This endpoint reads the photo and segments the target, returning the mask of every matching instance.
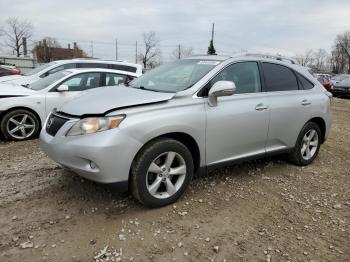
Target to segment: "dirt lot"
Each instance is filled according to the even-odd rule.
[[[214,171],[205,177],[194,180],[186,195],[174,205],[159,209],[150,210],[143,207],[126,194],[115,193],[112,188],[86,181],[69,172],[62,169],[43,154],[38,147],[38,141],[11,143],[0,142],[0,261],[94,261],[96,255],[96,261],[162,261],[350,261],[350,101],[334,99],[333,104],[334,121],[331,135],[321,149],[319,156],[312,165],[302,168],[290,165],[281,158],[265,159]],[[106,247],[106,254],[99,252]]]

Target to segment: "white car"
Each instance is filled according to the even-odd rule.
[[[0,130],[5,139],[12,140],[23,140],[30,139],[37,136],[47,116],[55,108],[59,108],[67,101],[81,94],[86,90],[104,86],[115,86],[121,84],[126,84],[140,74],[116,70],[94,68],[96,69],[72,69],[60,71],[50,75],[33,83],[28,86],[23,86],[10,83],[4,83],[0,84]]]
[[[22,75],[18,75],[6,76],[0,77],[0,83],[5,82],[17,84],[22,85],[27,85],[46,77],[52,74],[66,69],[81,68],[101,68],[117,70],[125,71],[129,72],[134,73],[138,76],[142,75],[142,66],[137,64],[130,63],[121,61],[115,61],[92,59],[72,59],[70,60],[60,60],[51,62],[38,67],[29,72]]]

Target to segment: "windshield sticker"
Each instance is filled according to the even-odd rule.
[[[221,62],[217,61],[212,61],[208,60],[210,61],[200,61],[196,64],[212,65],[217,65]]]

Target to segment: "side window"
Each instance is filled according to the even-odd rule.
[[[312,83],[303,76],[301,74],[297,74],[298,76],[299,81],[303,89],[306,90],[312,89],[314,86],[314,84]]]
[[[215,82],[224,80],[227,81],[233,81],[236,86],[236,94],[249,93],[254,93],[261,92],[261,85],[259,71],[258,66],[256,62],[240,62],[231,65],[227,67],[223,70],[211,80],[210,85],[213,86]]]
[[[76,68],[76,64],[74,63],[69,63],[64,65],[64,69],[69,69]]]
[[[46,72],[45,76],[47,76],[54,73],[61,71],[65,69],[64,65],[60,65],[60,66],[54,68],[47,72]]]
[[[292,70],[284,66],[270,63],[265,63],[265,61],[262,65],[265,80],[266,86],[268,92],[281,91],[297,90],[299,89],[297,79],[295,75],[292,71]]]
[[[111,73],[106,73],[106,86],[113,86],[121,84],[126,82],[126,75],[117,74]]]
[[[57,67],[52,69],[44,74],[46,75],[44,76],[47,76],[60,71],[67,69],[76,68],[76,64],[74,63],[69,63],[67,64],[61,65]]]
[[[131,72],[135,73],[137,70],[137,68],[135,67],[125,65],[111,64],[110,63],[109,68],[112,69],[124,71]]]
[[[83,74],[76,75],[68,79],[61,83],[61,85],[63,84],[68,86],[69,87],[69,91],[82,91],[101,86],[100,85],[100,73],[81,73]]]
[[[79,63],[78,66],[80,68],[108,68],[108,64],[98,63]]]

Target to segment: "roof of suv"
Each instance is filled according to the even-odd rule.
[[[186,58],[189,59],[199,59],[223,61],[232,58],[244,58],[248,60],[254,59],[255,60],[261,60],[286,62],[288,64],[297,64],[297,63],[294,59],[277,55],[262,54],[256,53],[240,53],[233,55],[229,56],[219,55],[205,55],[193,56]]]
[[[209,60],[224,61],[230,59],[252,61],[250,60],[259,61],[263,61],[277,63],[288,66],[301,71],[305,73],[307,72],[309,75],[309,68],[302,66],[295,61],[294,59],[286,57],[281,56],[277,56],[266,54],[259,54],[242,53],[230,56],[214,55],[208,55],[192,56],[184,59],[194,59]]]
[[[223,61],[228,59],[232,57],[232,56],[213,55],[200,55],[196,56],[191,56],[183,59],[195,59],[212,60]]]
[[[141,66],[141,65],[124,61],[106,60],[99,59],[83,58],[76,58],[72,59],[68,59],[56,60],[54,62],[58,63],[63,62],[63,63],[70,62],[78,62],[87,63],[91,62],[98,63],[104,63],[121,64],[125,64],[137,66]]]
[[[136,77],[140,74],[127,71],[117,70],[112,69],[98,68],[71,68],[73,69],[68,69],[64,70],[72,73],[76,73],[91,72],[103,72],[112,73],[116,73],[133,76]]]

